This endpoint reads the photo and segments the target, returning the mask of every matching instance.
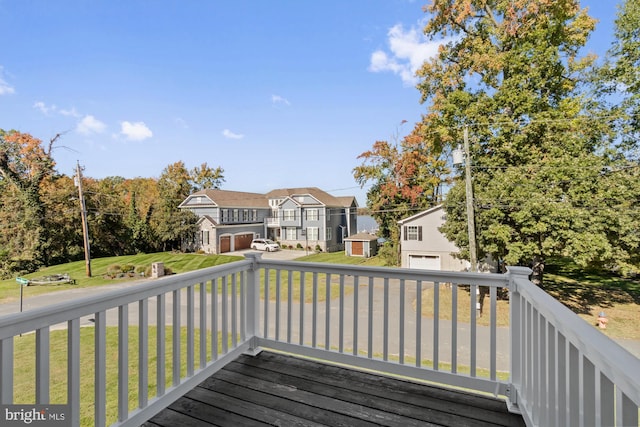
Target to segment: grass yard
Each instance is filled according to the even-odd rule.
[[[44,268],[34,273],[24,275],[23,277],[30,279],[42,276],[67,273],[75,280],[77,284],[41,285],[27,286],[23,288],[24,298],[56,291],[88,287],[97,287],[126,281],[141,280],[142,276],[116,278],[112,279],[106,277],[109,267],[116,265],[132,265],[136,267],[146,268],[155,262],[163,262],[165,267],[176,273],[180,273],[218,265],[239,260],[245,258],[237,256],[191,254],[183,254],[168,252],[161,253],[142,254],[114,257],[98,258],[91,260],[92,278],[86,277],[85,261],[80,261]],[[0,303],[18,300],[20,296],[20,288],[15,279],[0,280]]]
[[[14,359],[14,404],[33,404],[35,400],[35,333],[15,338]],[[94,327],[82,327],[80,335],[81,341],[80,346],[81,361],[80,366],[81,426],[94,426],[94,395],[95,391],[94,346]],[[52,404],[65,404],[67,399],[67,330],[51,331],[50,340],[50,395]],[[107,327],[106,338],[106,368],[107,372],[106,397],[107,425],[117,422],[118,334],[116,327]],[[129,410],[136,409],[138,402],[138,327],[129,327],[129,341],[128,366]],[[148,392],[149,398],[155,396],[157,388],[156,377],[157,370],[156,345],[156,327],[149,326],[149,344],[148,371],[149,383]],[[172,343],[173,336],[171,327],[166,327],[165,376],[167,389],[172,383]],[[186,327],[181,329],[181,353],[180,362],[181,375],[186,375]],[[195,329],[195,357],[197,368],[199,357],[199,330]],[[211,355],[211,337],[207,336],[207,358]],[[217,347],[221,348],[220,336]]]

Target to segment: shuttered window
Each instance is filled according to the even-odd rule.
[[[405,241],[409,240],[422,241],[422,226],[405,226],[404,229],[404,239]]]

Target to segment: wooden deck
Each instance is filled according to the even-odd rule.
[[[266,351],[255,357],[242,356],[203,382],[146,423],[146,427],[165,426],[250,426],[269,425],[292,426],[461,426],[525,426],[522,417],[507,412],[504,401],[492,398],[354,370]]]

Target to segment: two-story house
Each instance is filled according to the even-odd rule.
[[[307,188],[278,189],[265,194],[218,190],[201,190],[189,196],[180,204],[179,208],[192,210],[198,216],[199,236],[198,241],[194,242],[194,249],[217,254],[249,248],[252,238],[265,237],[278,241],[282,246],[300,247],[331,252],[344,249],[344,238],[356,232],[357,204],[355,197],[335,197],[315,187]]]

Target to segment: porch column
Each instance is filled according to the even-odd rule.
[[[508,402],[509,410],[513,412],[519,412],[518,407],[517,395],[522,386],[523,353],[522,351],[523,339],[527,338],[522,336],[523,331],[522,326],[522,299],[516,282],[528,281],[532,270],[527,267],[508,267],[507,272],[509,279],[509,299],[510,317],[509,321],[510,337],[510,384],[508,388]]]
[[[249,252],[244,255],[246,259],[252,261],[252,266],[247,270],[246,317],[246,336],[251,339],[251,347],[248,352],[253,355],[257,355],[260,351],[257,347],[257,337],[259,329],[259,314],[260,292],[260,272],[259,263],[262,257],[262,253],[256,252]]]

